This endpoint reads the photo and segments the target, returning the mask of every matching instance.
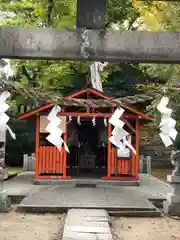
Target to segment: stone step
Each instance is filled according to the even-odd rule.
[[[112,235],[110,234],[100,234],[84,233],[78,233],[72,232],[74,233],[69,233],[68,235],[64,235],[62,240],[112,240]]]
[[[23,204],[23,199],[22,201],[17,207],[18,212],[22,212],[37,213],[60,213],[66,211],[67,211],[72,208],[79,209],[81,206],[69,205],[60,206],[56,205],[42,205],[44,204],[38,205],[33,205]],[[142,212],[142,214],[146,215],[147,212],[157,211],[156,210],[155,206],[152,210],[152,208],[142,208],[134,207],[136,208],[128,207],[130,208],[116,207],[103,206],[101,207],[97,206],[97,209],[105,209],[109,212],[132,212],[132,214],[136,213],[137,212]],[[91,209],[96,207],[95,204],[91,204],[93,205],[83,207],[83,204],[82,207],[82,209]]]
[[[76,183],[75,187],[89,188],[96,188],[97,185],[92,183]]]
[[[69,232],[84,233],[101,234],[105,233],[106,234],[110,234],[111,232],[109,226],[109,225],[104,227],[100,226],[91,226],[91,223],[89,224],[90,226],[83,226],[81,225],[77,226],[79,225],[74,226],[73,224],[66,224],[64,228],[64,231]],[[97,222],[93,222],[95,223]],[[80,222],[79,224],[81,224]],[[92,224],[94,225],[96,224]]]
[[[62,240],[97,240],[112,240],[111,229],[110,231],[109,221],[109,217],[108,213],[104,210],[88,209],[70,209],[68,212],[65,223],[63,235],[63,239]]]
[[[101,223],[102,221],[102,223],[107,222],[108,222],[110,221],[106,218],[108,217],[102,216],[84,216],[84,220],[88,222],[94,222],[95,220]],[[79,220],[81,220],[81,217],[77,216],[75,217],[74,215],[73,219],[77,220],[75,221],[80,221],[80,223],[83,223]]]
[[[103,217],[101,216],[105,217],[108,217],[108,214],[106,210],[102,209],[103,210],[91,209],[71,209],[67,212],[69,213],[68,216],[72,216],[71,215],[74,217],[77,212],[78,210],[78,214],[77,217],[95,217],[97,216],[100,217],[98,216]],[[74,213],[74,216],[73,215]]]
[[[156,211],[156,207],[144,197],[140,195],[139,191],[133,188],[123,187],[118,189],[114,188],[74,188],[62,187],[58,186],[48,186],[39,188],[31,192],[28,196],[24,198],[18,206],[18,210],[23,211],[40,213],[51,212],[59,213],[63,211],[67,211],[70,209],[97,209],[101,210],[104,209],[107,211],[134,211],[132,212],[140,211],[144,212],[151,211]]]
[[[110,216],[119,217],[159,217],[163,216],[161,211],[158,208],[157,210],[151,211],[110,211],[108,212]]]
[[[42,179],[33,179],[33,183],[36,185],[59,185],[64,186],[62,185],[71,186],[76,186],[76,184],[95,184],[100,186],[104,185],[102,186],[138,186],[140,185],[140,181],[139,180],[133,181],[121,181],[107,180],[105,181],[101,179],[89,179],[83,178],[85,179],[78,179],[78,178],[76,179],[67,180],[47,179],[48,180]]]

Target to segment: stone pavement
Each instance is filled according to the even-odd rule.
[[[49,211],[51,212],[67,210],[71,208],[105,209],[109,211],[154,211],[156,210],[155,206],[144,197],[140,195],[136,188],[133,189],[128,187],[108,188],[86,188],[66,187],[58,186],[44,186],[29,193],[27,197],[24,198],[18,206],[18,209],[23,211],[28,211],[28,209],[33,212],[34,211],[44,212]]]
[[[142,215],[144,216],[145,211],[153,215],[155,211],[153,206],[148,200],[160,204],[166,199],[167,193],[172,191],[172,187],[166,183],[146,174],[141,174],[140,177],[141,186],[119,186],[100,184],[95,188],[75,188],[72,184],[56,185],[33,185],[33,172],[26,172],[28,173],[23,173],[5,183],[5,190],[7,190],[7,194],[15,201],[24,199],[18,207],[21,209],[26,209],[26,207],[36,212],[39,206],[41,206],[41,212],[51,210],[52,212],[69,209],[73,207],[78,208],[92,208],[105,209],[109,211],[121,211],[124,215],[123,210],[127,211],[135,210],[142,211]],[[23,198],[27,196],[29,198]]]
[[[33,172],[25,172],[20,174],[16,177],[12,179],[7,181],[4,183],[4,187],[7,191],[9,196],[17,195],[18,196],[24,196],[28,195],[29,192],[33,190],[37,189],[41,186],[33,185],[33,183],[32,178],[34,174]]]
[[[154,177],[150,175],[146,174],[140,174],[140,182],[139,191],[141,195],[146,197],[147,199],[154,200],[165,200],[168,192],[172,192],[172,186],[169,184]]]
[[[86,209],[70,209],[68,212],[65,223],[63,236],[62,240],[112,240],[111,230],[110,230],[108,213],[104,210]]]
[[[172,187],[166,183],[158,179],[147,174],[140,174],[140,186],[126,187],[129,189],[136,189],[136,191],[138,191],[140,195],[144,196],[148,199],[158,199],[165,200],[168,192],[172,192]],[[25,173],[19,174],[18,176],[6,182],[5,183],[5,188],[7,191],[9,196],[16,195],[20,195],[25,196],[29,194],[30,192],[35,191],[44,187],[43,185],[33,185],[33,183],[32,178],[34,173],[32,172],[27,172]],[[123,188],[123,186],[114,186],[103,184],[104,185],[99,185],[96,187],[100,188],[104,188],[117,189],[113,191],[121,191],[121,188]],[[67,188],[72,186],[68,184],[64,185],[60,185],[63,187],[66,186]]]

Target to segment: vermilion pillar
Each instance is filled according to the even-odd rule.
[[[138,177],[139,173],[139,119],[136,119],[136,177]]]
[[[63,177],[66,178],[66,174],[67,175],[66,173],[67,163],[67,154],[64,146],[63,148]],[[64,141],[67,145],[67,132],[65,132],[64,135]]]
[[[36,154],[36,164],[35,173],[35,177],[38,177],[39,169],[39,145],[40,147],[39,140],[39,136],[40,132],[39,134],[40,128],[40,118],[39,114],[37,115],[36,116],[36,150],[35,148]]]
[[[108,125],[108,151],[107,166],[107,177],[111,177],[111,141],[110,143],[109,139],[111,136],[112,126],[109,122]]]

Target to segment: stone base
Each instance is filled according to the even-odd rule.
[[[167,177],[167,181],[171,184],[172,188],[172,192],[167,194],[167,201],[163,202],[163,207],[165,215],[166,214],[168,214],[172,216],[180,216],[180,176],[174,175],[168,175]]]
[[[180,204],[180,195],[178,194],[168,193],[167,196],[166,200],[171,204]]]
[[[176,203],[169,203],[168,201],[164,201],[163,203],[163,207],[164,213],[172,216],[180,216],[180,203],[174,204]]]
[[[5,168],[4,170],[4,174],[3,178],[5,181],[8,177],[8,172]]]
[[[10,210],[11,202],[10,198],[8,197],[5,190],[4,190],[0,192],[0,212],[8,212]]]
[[[169,175],[167,176],[167,180],[169,183],[173,183],[176,184],[174,183],[180,184],[180,176]]]
[[[33,180],[33,184],[36,185],[57,185],[72,186],[76,186],[82,184],[88,184],[86,185],[92,184],[98,186],[98,185],[103,186],[101,185],[108,186],[140,186],[140,182],[139,180],[131,181],[123,181],[117,180],[119,181],[111,180],[93,179],[87,179],[82,178],[73,179],[75,178],[68,180],[60,179],[38,179],[34,178]]]

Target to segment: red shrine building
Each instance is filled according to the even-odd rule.
[[[126,103],[116,98],[111,98],[92,88],[88,88],[74,93],[62,99],[58,105],[62,108],[58,116],[62,119],[60,128],[63,130],[63,139],[69,148],[70,152],[68,154],[62,146],[61,152],[54,146],[49,143],[46,139],[49,133],[45,129],[48,123],[47,116],[55,104],[50,103],[25,113],[18,117],[19,120],[29,118],[36,118],[36,145],[35,154],[36,156],[35,179],[39,179],[69,180],[74,178],[79,179],[91,178],[104,180],[125,181],[139,181],[139,129],[142,122],[152,120],[150,116],[136,110]],[[114,146],[109,140],[113,127],[108,120],[119,105],[125,110],[121,118],[125,124],[124,129],[130,133],[131,137],[131,142],[136,151],[135,155],[131,150],[121,151]]]

